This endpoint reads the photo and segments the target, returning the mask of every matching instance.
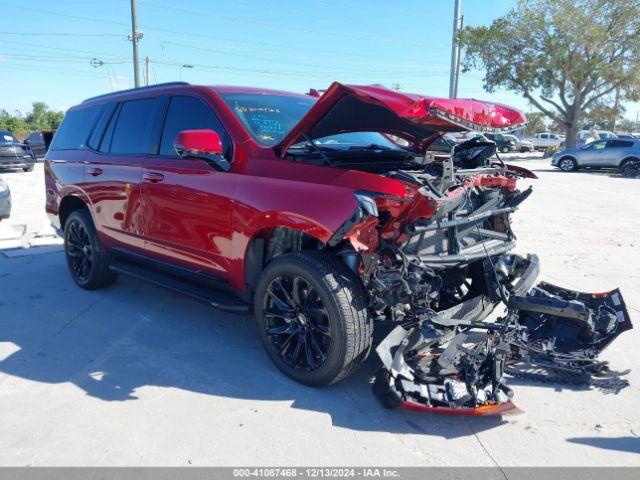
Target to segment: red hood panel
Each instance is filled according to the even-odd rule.
[[[358,131],[378,131],[397,135],[415,143],[419,142],[439,132],[460,131],[469,130],[495,132],[514,130],[526,124],[526,117],[519,111],[503,105],[483,102],[469,99],[444,99],[397,92],[381,86],[362,86],[344,85],[335,81],[303,118],[283,139],[275,148],[282,154],[293,144],[302,140],[307,136],[312,139],[340,133]]]

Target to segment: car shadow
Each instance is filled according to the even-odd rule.
[[[385,410],[372,393],[370,381],[379,364],[374,353],[355,374],[344,381],[325,388],[306,387],[290,380],[277,370],[263,349],[252,316],[222,313],[200,303],[130,279],[121,279],[112,287],[99,291],[89,292],[78,289],[67,276],[62,255],[53,254],[31,259],[21,259],[23,268],[7,269],[7,261],[0,264],[0,304],[0,341],[14,346],[13,352],[0,361],[0,373],[48,384],[72,383],[89,396],[107,402],[134,402],[138,400],[138,390],[148,386],[180,389],[216,397],[290,403],[290,407],[329,414],[333,425],[354,430],[428,435],[450,438],[472,435],[504,424],[507,417],[464,417],[428,414],[406,410]],[[42,275],[41,288],[36,291],[24,289],[25,276]]]
[[[595,437],[573,438],[568,438],[567,441],[571,443],[591,446],[604,449],[640,454],[640,437],[630,436],[628,437]]]

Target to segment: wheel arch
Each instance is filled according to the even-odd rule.
[[[296,228],[289,224],[277,224],[264,227],[254,231],[248,241],[242,259],[242,274],[246,297],[251,298],[260,275],[269,262],[282,255],[305,250],[323,250],[326,246],[325,235],[318,235],[317,229]]]
[[[71,213],[79,209],[86,209],[91,214],[90,208],[84,200],[78,196],[73,194],[70,194],[63,197],[60,202],[58,209],[58,215],[60,222],[60,228],[63,229],[68,218]]]
[[[640,162],[640,155],[633,155],[633,154],[625,157],[621,160],[618,166],[619,168],[623,166],[625,163],[630,162],[637,161],[635,162]]]

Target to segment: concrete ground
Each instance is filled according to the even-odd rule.
[[[123,465],[342,465],[605,466],[640,466],[639,329],[623,334],[603,355],[616,369],[632,368],[631,386],[616,394],[565,386],[511,381],[522,415],[499,418],[469,418],[384,410],[372,395],[368,379],[378,363],[372,357],[358,373],[340,384],[324,389],[310,389],[288,380],[276,370],[261,347],[252,318],[221,313],[196,302],[126,278],[104,291],[86,292],[72,284],[59,246],[11,250],[11,225],[23,224],[30,233],[44,229],[42,164],[32,173],[13,172],[1,173],[13,192],[13,217],[0,228],[0,298],[0,466]],[[563,173],[548,166],[547,159],[516,160],[539,174],[534,193],[515,217],[514,228],[519,236],[519,251],[539,253],[544,279],[587,291],[603,291],[620,286],[635,324],[640,324],[640,182],[608,174],[589,172]]]

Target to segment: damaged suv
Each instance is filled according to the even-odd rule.
[[[530,363],[539,351],[556,353],[573,369],[577,361],[561,355],[582,355],[595,374],[607,371],[606,365],[592,366],[595,353],[631,324],[618,291],[595,298],[535,283],[539,265],[536,256],[520,257],[510,253],[516,244],[509,217],[532,191],[517,189],[518,178],[535,176],[524,169],[490,161],[496,144],[476,141],[456,146],[451,160],[435,160],[427,148],[445,133],[468,130],[502,133],[525,125],[524,115],[508,107],[471,100],[441,99],[399,93],[376,86],[350,86],[334,83],[321,97],[253,88],[194,86],[176,82],[95,97],[69,110],[45,158],[47,212],[64,233],[66,260],[72,277],[81,288],[96,289],[113,283],[119,274],[132,275],[192,296],[226,311],[255,313],[263,345],[276,366],[291,378],[308,385],[321,386],[337,382],[355,371],[370,353],[375,322],[392,321],[399,325],[377,348],[383,363],[374,389],[387,407],[403,403],[431,408],[508,410],[512,393],[503,382],[504,368]],[[500,302],[507,307],[505,315],[493,323],[485,320]],[[566,317],[571,318],[572,327],[551,328]],[[583,341],[566,340],[576,331]]]

